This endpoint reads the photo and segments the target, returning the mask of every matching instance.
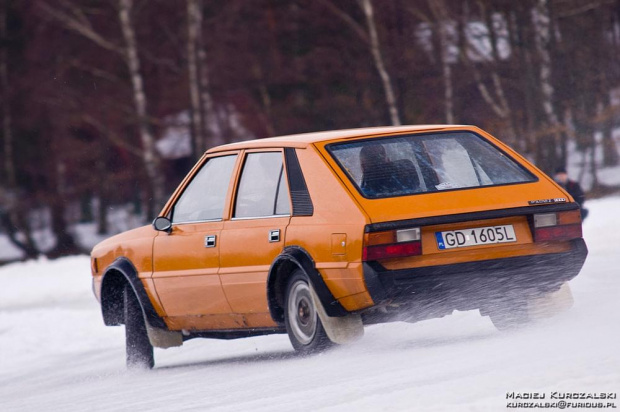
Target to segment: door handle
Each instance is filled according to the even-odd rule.
[[[279,242],[280,240],[280,230],[278,229],[274,230],[270,230],[269,233],[269,241],[270,243]]]
[[[204,240],[204,244],[205,248],[212,248],[216,246],[216,235],[206,235]]]

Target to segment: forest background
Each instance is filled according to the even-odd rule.
[[[54,257],[87,251],[95,240],[151,220],[177,184],[203,152],[212,146],[235,141],[301,132],[385,125],[440,123],[473,124],[482,127],[522,153],[547,173],[562,165],[585,186],[590,197],[616,193],[620,185],[620,158],[620,0],[126,0],[0,0],[0,235],[16,253],[0,256],[0,262],[46,255]]]

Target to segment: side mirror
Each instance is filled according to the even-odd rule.
[[[161,216],[156,218],[155,218],[152,223],[153,228],[158,231],[163,231],[169,233],[172,231],[172,225],[171,221],[167,217]]]

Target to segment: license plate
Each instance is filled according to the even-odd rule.
[[[517,241],[513,226],[511,225],[502,225],[500,226],[493,226],[458,230],[439,232],[435,232],[437,243],[440,250],[462,247],[491,244],[515,242]]]

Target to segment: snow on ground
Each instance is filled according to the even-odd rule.
[[[156,351],[156,369],[148,372],[126,372],[124,365],[124,328],[105,328],[91,290],[88,257],[74,257],[51,261],[41,260],[4,266],[0,270],[0,411],[205,411],[284,411],[299,410],[342,411],[411,410],[434,411],[506,411],[506,392],[542,392],[549,398],[552,391],[579,392],[620,392],[620,218],[620,197],[588,201],[591,212],[583,231],[591,253],[581,274],[570,283],[576,303],[569,312],[517,332],[499,333],[479,312],[457,312],[447,317],[413,324],[397,323],[368,327],[362,341],[314,357],[302,358],[295,356],[285,334],[227,341],[197,339],[185,343],[183,347]]]

